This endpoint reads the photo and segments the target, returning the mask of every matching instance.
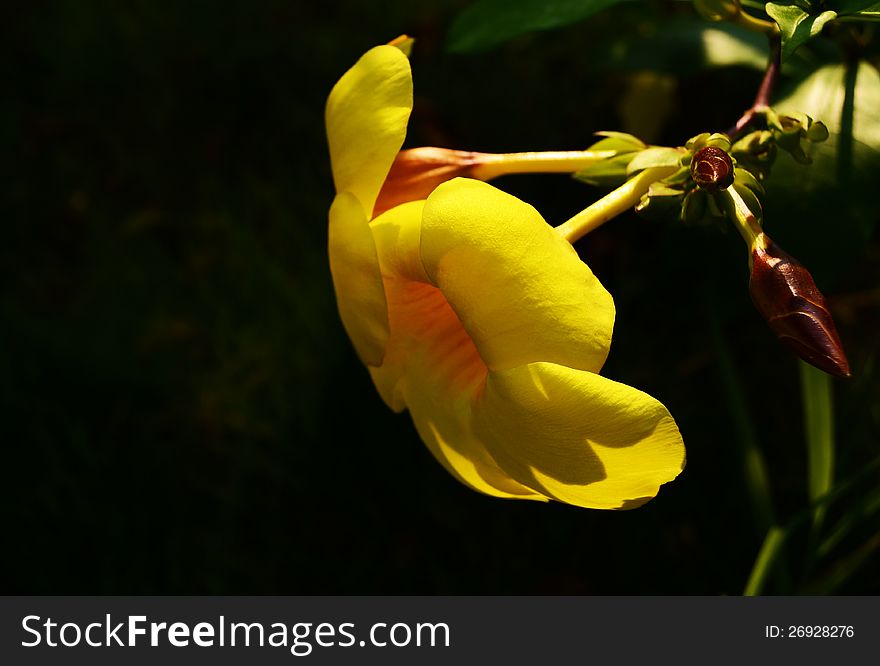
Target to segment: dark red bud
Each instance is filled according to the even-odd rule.
[[[730,156],[722,149],[712,146],[707,146],[697,151],[693,156],[691,163],[691,174],[694,181],[702,190],[712,193],[728,188],[734,181],[734,167]]]
[[[752,255],[752,266],[749,287],[750,294],[756,307],[779,339],[804,360],[827,373],[840,377],[851,377],[851,372],[837,330],[825,300],[806,268],[763,233],[758,236]]]
[[[373,213],[374,217],[391,208],[406,202],[424,199],[439,185],[455,177],[468,175],[475,164],[479,163],[483,154],[479,153],[432,147],[420,147],[399,152],[388,174],[375,204]]]

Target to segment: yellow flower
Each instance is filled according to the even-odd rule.
[[[459,480],[476,490],[497,497],[560,501],[589,508],[632,508],[656,495],[660,485],[676,477],[684,465],[684,447],[675,422],[663,405],[645,393],[598,375],[609,350],[614,317],[614,301],[566,240],[531,206],[483,182],[458,177],[439,186],[424,200],[403,203],[369,221],[378,193],[403,140],[411,104],[411,81],[407,58],[394,46],[380,46],[368,52],[337,84],[328,101],[326,119],[337,195],[330,210],[329,249],[332,275],[344,325],[386,404],[398,412],[408,408],[419,434],[436,458]]]

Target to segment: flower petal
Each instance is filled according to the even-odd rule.
[[[425,200],[403,203],[389,210],[372,221],[370,225],[377,248],[382,275],[387,279],[403,279],[428,283],[430,282],[422,264],[420,252],[422,218]]]
[[[391,327],[391,334],[385,348],[385,356],[381,367],[369,369],[377,389],[383,399],[390,408],[398,412],[403,411],[406,406],[401,389],[409,348],[420,343],[412,338],[414,334],[411,318],[421,319],[417,302],[421,293],[428,292],[429,297],[434,289],[426,289],[428,281],[423,269],[419,252],[422,213],[425,201],[414,201],[397,206],[376,218],[370,225],[377,248],[381,271],[389,304],[389,319]]]
[[[335,197],[329,213],[328,246],[331,273],[339,311],[343,324],[361,360],[368,365],[377,366],[382,363],[389,331],[387,304],[374,240],[361,205],[352,193],[344,192]]]
[[[334,181],[338,192],[350,191],[357,197],[367,218],[371,217],[376,198],[405,137],[407,124],[412,107],[412,82],[409,62],[405,54],[396,46],[382,45],[369,50],[335,85],[327,101],[325,119]]]
[[[489,373],[484,390],[475,408],[475,431],[501,468],[519,482],[541,493],[567,503],[590,508],[633,508],[655,496],[660,485],[674,479],[684,467],[685,450],[678,428],[664,406],[654,398],[631,387],[594,374],[549,363],[536,363],[504,371]]]
[[[390,334],[382,367],[369,368],[378,390],[388,405],[397,411],[408,408],[421,437],[436,458],[459,480],[480,492],[499,497],[512,497],[545,500],[542,496],[516,482],[499,469],[472,431],[472,406],[488,372],[472,342],[440,290],[430,284],[422,266],[419,251],[423,202],[412,202],[395,207],[379,217],[370,225],[375,239],[389,307]]]
[[[485,183],[469,179],[458,178],[439,186],[426,200],[421,235],[421,257],[428,277],[446,296],[490,370],[502,370],[542,360],[588,371],[599,371],[609,350],[614,318],[614,300],[572,248],[549,226],[532,206]]]
[[[409,356],[404,387],[404,398],[420,436],[434,456],[449,472],[463,483],[480,492],[497,497],[546,501],[546,497],[517,482],[500,469],[473,432],[472,419],[475,386],[463,390],[456,379],[448,374],[449,364],[432,357],[430,348],[426,347]]]

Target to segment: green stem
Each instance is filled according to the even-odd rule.
[[[775,524],[775,519],[769,477],[763,454],[759,446],[744,390],[732,360],[717,317],[713,316],[711,320],[716,359],[727,403],[732,419],[741,455],[744,475],[752,509],[761,535]]]
[[[732,220],[743,238],[750,252],[754,249],[756,241],[762,232],[761,226],[754,214],[740,195],[732,185],[718,196],[727,196],[730,201],[732,209],[729,216]]]
[[[813,502],[827,493],[833,485],[834,463],[834,425],[831,377],[825,373],[804,362],[800,362],[800,379],[808,462],[808,485],[810,502]],[[825,513],[825,506],[816,507],[813,516],[813,530],[816,534],[821,527]]]
[[[679,167],[654,167],[646,169],[635,176],[564,223],[556,227],[558,233],[572,244],[588,233],[627,210],[635,206],[653,183],[669,176],[676,172]]]
[[[756,559],[744,590],[744,596],[756,596],[762,594],[769,575],[772,570],[781,551],[785,538],[785,532],[777,526],[773,526],[768,531]]]

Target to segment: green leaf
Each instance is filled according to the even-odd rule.
[[[830,64],[818,69],[774,105],[780,113],[801,112],[825,123],[830,134],[827,141],[809,146],[813,164],[807,167],[797,164],[786,155],[781,153],[766,184],[768,195],[764,202],[767,230],[770,235],[807,266],[821,288],[831,288],[835,278],[848,270],[863,254],[865,245],[877,222],[876,184],[880,178],[880,72],[871,64],[864,62],[849,64]]]
[[[835,11],[840,15],[880,15],[880,3],[875,0],[842,0],[834,3]]]
[[[874,533],[865,542],[835,564],[825,576],[805,586],[802,594],[822,596],[833,594],[851,579],[863,566],[876,562],[876,558],[880,545],[880,534]]]
[[[880,2],[873,5],[854,14],[854,16],[867,19],[876,20],[880,20]]]
[[[638,153],[629,164],[627,170],[627,174],[630,175],[638,171],[654,167],[678,166],[680,160],[683,155],[683,151],[675,148],[661,147],[656,147],[644,150]]]
[[[638,72],[646,70],[668,73],[678,76],[692,76],[711,68],[742,66],[761,71],[765,70],[767,59],[767,42],[765,36],[738,25],[729,23],[710,24],[705,21],[688,17],[675,17],[656,24],[624,26],[620,30],[593,44],[583,65],[594,71],[606,71],[611,68]]]
[[[880,514],[880,487],[847,505],[846,510],[840,519],[817,549],[815,554],[820,558],[826,557],[831,553],[851,534],[868,523],[868,529],[871,529],[871,522],[876,521],[876,517]]]
[[[600,131],[595,134],[603,138],[588,148],[593,151],[607,151],[611,150],[619,152],[632,152],[644,150],[648,147],[643,141],[633,135],[621,132],[611,131]]]
[[[837,12],[829,10],[813,15],[794,5],[784,5],[770,2],[766,6],[766,12],[778,23],[782,36],[782,61],[786,60],[798,47],[813,37],[820,34],[825,24],[837,17]]]
[[[757,596],[762,594],[769,576],[775,566],[783,548],[787,534],[783,529],[774,526],[768,531],[754,564],[744,591],[743,596]]]
[[[457,53],[474,53],[487,51],[515,37],[532,32],[565,26],[585,19],[609,7],[629,0],[479,0],[458,15],[451,27],[448,39],[448,50]]]
[[[801,391],[808,459],[808,486],[810,502],[813,502],[825,495],[833,485],[835,449],[834,438],[834,415],[831,376],[802,361],[799,363],[800,371]],[[814,529],[818,530],[822,523],[825,511],[824,507],[816,510],[813,520]]]

